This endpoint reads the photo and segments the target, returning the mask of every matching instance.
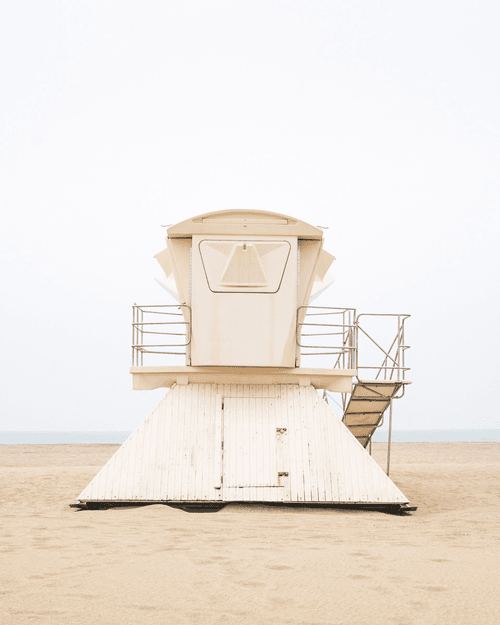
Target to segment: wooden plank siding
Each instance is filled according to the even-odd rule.
[[[371,503],[376,504],[407,503],[407,499],[311,386],[287,385],[190,384],[174,386],[160,401],[153,411],[101,470],[79,496],[78,501],[205,501],[209,502],[246,501],[338,503]]]

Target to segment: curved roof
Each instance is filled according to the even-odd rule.
[[[255,235],[274,235],[297,236],[304,239],[322,239],[323,235],[322,230],[298,219],[283,214],[254,210],[227,210],[203,214],[178,223],[167,229],[168,238],[188,238],[194,235],[238,235],[242,234]]]

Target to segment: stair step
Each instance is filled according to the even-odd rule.
[[[401,387],[408,382],[404,381],[382,380],[363,380],[357,382],[353,388],[349,402],[343,416],[342,421],[364,448],[367,446],[376,429],[381,425],[385,411],[389,406],[392,398],[396,396]]]

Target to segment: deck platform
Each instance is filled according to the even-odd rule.
[[[210,367],[178,366],[131,366],[130,371],[133,378],[133,390],[149,390],[162,387],[168,388],[176,384],[244,384],[248,385],[255,384],[298,384],[302,386],[311,385],[316,388],[325,389],[333,392],[350,393],[353,385],[353,378],[357,373],[355,369],[299,368],[271,367]]]

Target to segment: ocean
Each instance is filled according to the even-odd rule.
[[[132,432],[129,431],[49,431],[0,431],[0,444],[122,444]],[[500,442],[500,429],[483,430],[439,430],[396,430],[392,432],[392,442]],[[374,442],[387,442],[388,430],[378,430],[373,437]]]

